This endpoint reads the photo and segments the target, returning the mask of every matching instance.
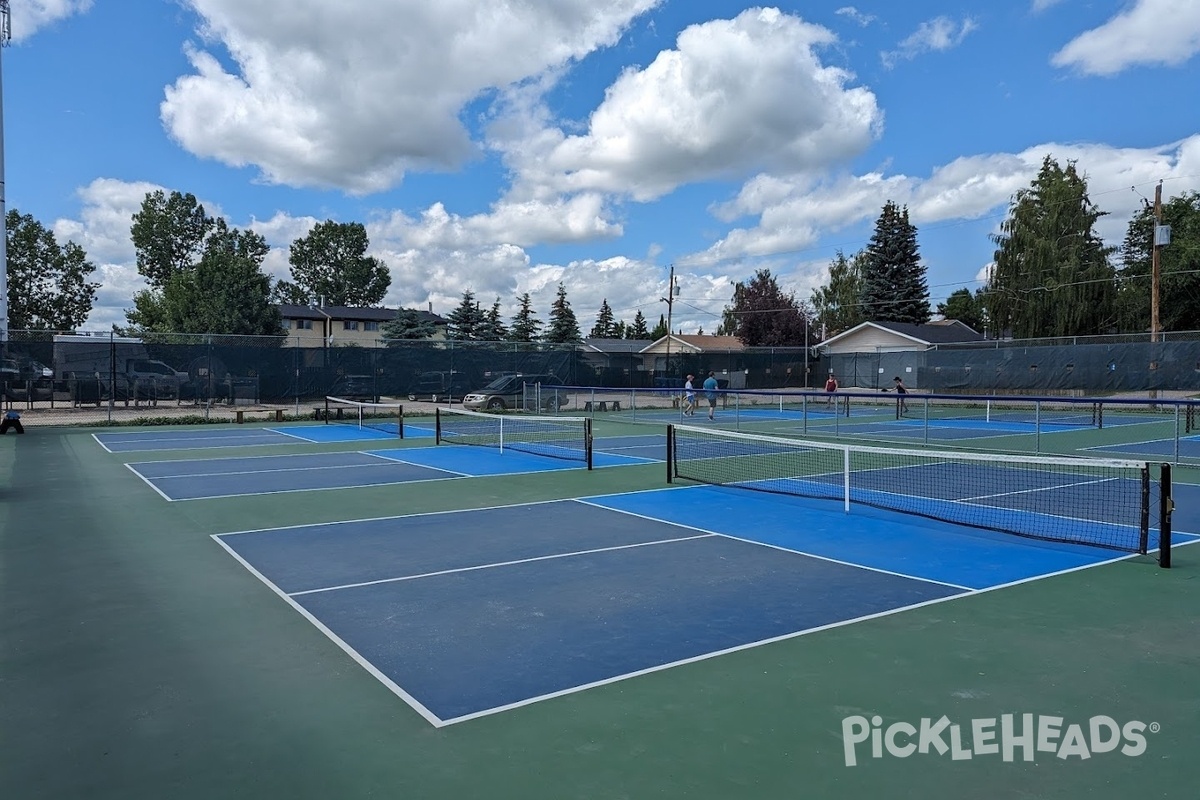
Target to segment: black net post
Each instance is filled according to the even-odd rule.
[[[1150,475],[1149,464],[1142,469],[1141,476],[1140,534],[1139,551],[1142,555],[1148,552],[1150,506]]]
[[[405,436],[404,429],[404,410],[401,404],[397,409],[397,425],[398,435],[402,440]]]
[[[675,448],[674,425],[668,423],[667,428],[666,453],[667,484],[673,483],[674,473],[674,458]]]
[[[325,424],[330,424],[330,420],[331,412],[329,397],[325,397],[325,403],[324,412],[323,416]]]
[[[442,440],[441,417],[441,411],[440,407],[435,407],[435,444],[441,444]]]
[[[1174,507],[1171,484],[1171,465],[1164,462],[1161,466],[1160,481],[1160,519],[1159,542],[1159,565],[1163,568],[1171,568],[1171,533],[1172,523],[1171,518]]]
[[[585,458],[588,471],[593,470],[593,443],[592,422],[591,418],[584,418],[585,440]]]

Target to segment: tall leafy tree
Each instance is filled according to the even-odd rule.
[[[626,329],[626,339],[645,340],[658,337],[652,337],[648,328],[646,319],[642,311],[638,310],[632,323]]]
[[[736,336],[745,346],[795,346],[805,344],[808,316],[795,299],[794,294],[783,291],[768,269],[758,270],[750,281],[735,284],[731,306],[724,308],[721,330],[725,335]]]
[[[502,318],[501,311],[500,299],[496,298],[490,309],[484,313],[477,327],[476,338],[482,341],[495,342],[503,341],[508,338],[509,332]]]
[[[551,308],[548,327],[544,337],[545,341],[555,343],[576,343],[582,340],[581,334],[577,319],[567,298],[567,293],[564,285],[560,283],[558,287],[556,297]]]
[[[650,331],[649,338],[656,341],[664,337],[669,333],[665,316],[660,314],[660,319],[654,328]]]
[[[83,248],[71,240],[60,246],[53,233],[30,215],[23,215],[14,209],[5,214],[9,327],[14,330],[31,329],[72,330],[83,324],[91,310],[98,284],[88,280],[95,269]]]
[[[380,328],[381,338],[389,341],[400,340],[422,340],[431,338],[437,332],[434,324],[424,317],[418,311],[411,309],[400,309],[395,318],[383,324]]]
[[[146,194],[139,210],[132,218],[131,239],[134,246],[137,268],[152,289],[161,289],[176,273],[194,268],[204,252],[206,241],[216,228],[216,219],[208,215],[194,195],[173,191],[168,195],[160,189]]]
[[[816,321],[822,328],[825,335],[832,336],[850,329],[866,320],[862,303],[864,266],[867,258],[866,251],[860,251],[849,259],[839,250],[830,265],[829,281],[812,292],[811,301],[815,314]]]
[[[1171,243],[1159,248],[1160,264],[1159,321],[1162,331],[1200,330],[1200,193],[1192,192],[1169,199],[1162,204],[1162,223],[1171,227]],[[1146,207],[1130,219],[1121,253],[1121,266],[1118,272],[1118,304],[1119,326],[1123,332],[1144,332],[1150,329],[1153,232],[1156,223],[1152,208]]]
[[[518,298],[518,310],[513,317],[509,331],[509,340],[519,342],[532,342],[539,338],[542,322],[533,311],[530,295],[526,292]]]
[[[617,334],[617,327],[612,310],[605,297],[598,312],[596,322],[589,335],[593,338],[620,338]]]
[[[972,293],[969,289],[961,288],[950,294],[945,303],[939,303],[937,307],[937,313],[949,320],[956,320],[979,332],[983,332],[985,328],[985,312],[982,301],[982,292]]]
[[[282,318],[278,308],[270,303],[271,277],[260,270],[269,247],[258,233],[227,227],[223,220],[218,220],[213,233],[206,241],[203,254],[194,268],[177,271],[162,289],[163,331],[186,333],[215,333],[239,335],[283,335]]]
[[[455,340],[472,340],[477,339],[477,331],[483,320],[483,314],[473,292],[469,290],[464,290],[460,303],[448,317],[447,338]]]
[[[876,222],[875,229],[867,248],[862,271],[862,297],[863,313],[868,320],[922,324],[929,321],[931,315],[925,269],[920,261],[915,227],[909,221],[908,210],[888,200]]]
[[[1084,335],[1106,333],[1115,325],[1115,270],[1109,260],[1113,249],[1104,245],[1094,228],[1103,214],[1089,200],[1086,180],[1071,162],[1064,168],[1048,155],[1029,188],[1017,191],[999,233],[992,237],[997,247],[986,295],[989,320],[996,333],[1010,332],[1014,338]]]
[[[294,241],[290,247],[289,258],[293,283],[285,281],[277,291],[278,296],[307,297],[309,302],[324,298],[325,304],[333,306],[370,307],[381,304],[392,279],[387,268],[380,259],[365,255],[370,243],[365,227],[362,223],[339,223],[329,220],[318,224],[305,236]]]

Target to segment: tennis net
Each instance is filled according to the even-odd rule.
[[[1041,457],[897,449],[807,441],[677,425],[668,427],[668,482],[680,479],[752,490],[839,501],[848,509],[855,503],[959,524],[1044,540],[1088,545],[1127,552],[1147,553],[1153,487],[1148,463],[1134,461],[1057,457]]]
[[[502,451],[506,449],[543,456],[584,462],[589,470],[593,466],[591,422],[590,418],[581,417],[516,415],[510,416],[439,407],[437,411],[436,440],[438,444],[453,444],[492,447]]]
[[[363,429],[370,429],[404,438],[403,405],[396,403],[372,403],[327,396],[325,400],[325,410],[324,419],[326,423],[351,425]]]

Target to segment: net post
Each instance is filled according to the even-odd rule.
[[[1161,466],[1160,481],[1160,511],[1159,534],[1159,566],[1163,568],[1171,568],[1171,533],[1172,523],[1171,518],[1174,507],[1172,492],[1171,465],[1164,462]]]
[[[329,397],[327,395],[324,402],[324,420],[325,424],[330,424],[330,404]]]
[[[675,449],[675,426],[668,423],[667,428],[666,455],[667,483],[672,484],[674,477]]]
[[[592,419],[589,417],[584,419],[585,443],[585,455],[587,470],[593,470],[593,447],[592,424]]]
[[[1139,553],[1144,554],[1148,553],[1149,522],[1150,514],[1150,489],[1151,485],[1149,463],[1141,468],[1141,494],[1140,517]]]
[[[397,410],[397,426],[399,438],[404,439],[404,412],[403,405],[398,405]]]
[[[440,407],[435,407],[435,444],[441,444],[442,440],[441,413]]]
[[[1094,419],[1094,423],[1098,429],[1103,429],[1103,403],[1096,403],[1093,411]]]
[[[850,507],[851,487],[850,483],[851,477],[851,448],[847,446],[843,448],[843,481],[844,503],[844,512],[850,513]]]

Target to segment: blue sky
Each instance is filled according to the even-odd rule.
[[[909,206],[935,304],[959,287],[977,288],[994,251],[990,240],[1015,192],[1028,185],[1045,155],[1078,163],[1105,218],[1100,232],[1118,246],[1130,216],[1162,180],[1165,198],[1200,189],[1200,122],[1193,103],[1200,80],[1200,4],[1192,0],[1014,0],[1010,2],[790,2],[758,6],[727,0],[236,0],[12,0],[13,46],[3,52],[6,201],[86,248],[102,283],[88,328],[119,324],[139,287],[128,226],[145,193],[159,188],[194,193],[212,213],[262,233],[273,247],[267,269],[287,278],[287,246],[322,220],[362,221],[394,280],[386,302],[450,313],[466,288],[512,315],[518,295],[529,291],[543,320],[561,281],[586,333],[603,299],[627,322],[640,310],[655,323],[672,264],[681,286],[674,328],[713,333],[736,282],[765,267],[803,301],[825,280],[832,257],[864,248],[882,205],[889,200]]]

